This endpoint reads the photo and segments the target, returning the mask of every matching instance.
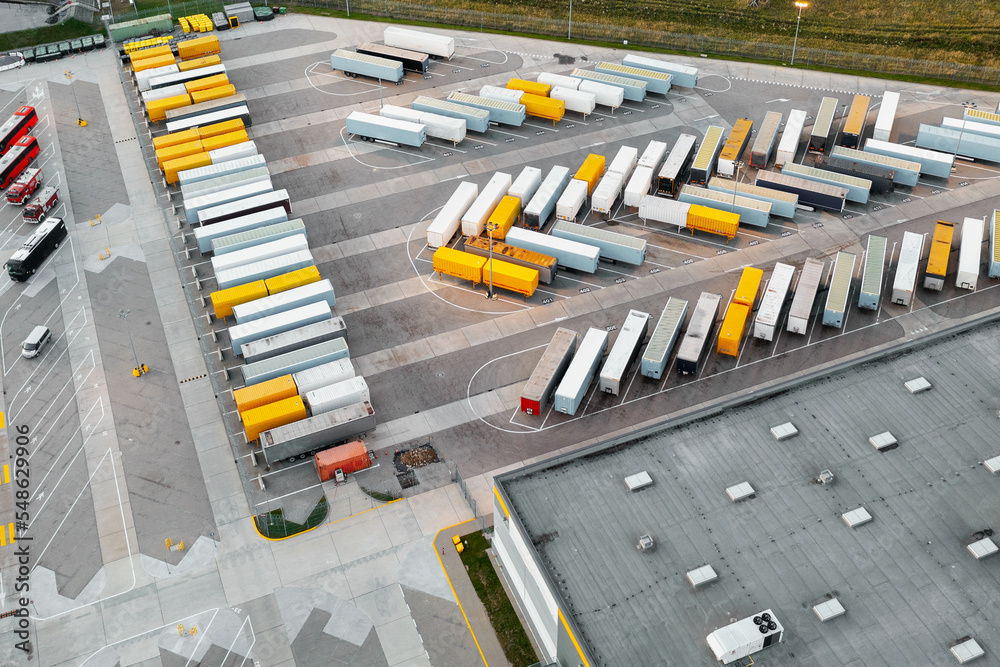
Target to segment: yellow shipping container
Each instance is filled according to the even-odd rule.
[[[235,86],[230,84],[210,88],[191,92],[192,102],[196,104],[207,101],[221,98],[231,96],[235,94]]]
[[[256,281],[213,292],[210,297],[212,301],[216,318],[223,319],[231,315],[235,306],[265,297],[270,295],[263,280]]]
[[[733,301],[728,308],[720,330],[717,350],[718,354],[724,354],[735,357],[739,356],[739,348],[744,332],[750,310],[748,306]]]
[[[172,65],[176,64],[176,60],[172,54],[167,54],[143,59],[138,61],[133,64],[133,72],[139,72],[150,69]]]
[[[203,146],[201,140],[195,140],[185,143],[163,148],[156,151],[156,156],[158,164],[162,170],[165,163],[173,160],[208,151]]]
[[[168,147],[199,140],[201,135],[198,128],[192,128],[192,129],[171,133],[153,139],[153,144],[154,150],[158,150]]]
[[[213,35],[193,39],[181,41],[177,43],[178,54],[182,60],[186,60],[220,53],[220,46],[218,38]]]
[[[574,177],[587,183],[588,185],[588,196],[592,195],[595,188],[598,182],[605,172],[605,157],[597,154],[590,154],[585,160],[580,168]]]
[[[926,274],[943,277],[947,275],[947,268],[950,256],[954,231],[954,223],[938,220],[936,226],[929,254]]]
[[[146,106],[146,110],[150,120],[156,122],[165,120],[166,116],[166,111],[188,106],[192,103],[189,95],[180,95],[177,96],[149,101]]]
[[[202,143],[206,152],[248,141],[248,136],[245,130],[239,130],[237,131],[215,136],[203,138]]]
[[[184,84],[188,93],[211,88],[228,85],[229,81],[226,74],[223,73],[189,81]]]
[[[487,261],[483,268],[483,282],[488,283],[492,280],[493,287],[498,287],[530,297],[538,287],[539,279],[539,271],[500,260],[494,259]]]
[[[199,138],[203,139],[233,132],[237,132],[244,129],[244,124],[242,119],[237,118],[232,120],[226,121],[205,126],[197,129],[199,134]]]
[[[510,230],[520,213],[520,199],[509,195],[503,197],[494,211],[489,217],[486,228],[488,238],[495,240],[504,240],[508,231]]]
[[[509,80],[506,87],[513,90],[519,90],[534,95],[548,97],[551,91],[552,85],[540,83],[538,82],[514,78]]]
[[[314,266],[307,267],[266,279],[265,283],[268,293],[272,295],[287,291],[294,288],[320,281],[320,275],[318,269]]]
[[[139,61],[144,59],[166,55],[173,57],[171,47],[167,44],[162,44],[160,45],[134,51],[130,53],[130,62],[134,65]]]
[[[525,93],[521,98],[520,103],[525,106],[526,112],[529,115],[551,120],[554,122],[561,120],[565,113],[565,102],[563,101],[529,93]]]
[[[687,226],[693,235],[695,230],[721,235],[731,239],[735,237],[739,224],[739,214],[733,213],[699,205],[692,205],[688,211],[687,220]]]
[[[183,61],[177,64],[179,71],[184,72],[199,68],[221,64],[221,58],[217,54],[189,60]]]
[[[763,270],[749,266],[744,268],[741,278],[733,297],[733,302],[742,304],[752,309],[758,292],[763,275]]]
[[[292,375],[289,374],[263,382],[234,390],[233,393],[238,411],[241,413],[272,403],[299,395]]]
[[[177,183],[177,172],[210,165],[212,162],[208,154],[203,152],[173,160],[163,163],[162,168],[166,181],[170,184]]]
[[[488,259],[450,248],[442,245],[433,255],[433,270],[443,275],[450,275],[465,280],[471,280],[474,286],[482,281],[482,270]]]
[[[241,416],[248,442],[258,439],[260,432],[292,423],[308,417],[302,397],[296,396],[284,399],[242,412]]]

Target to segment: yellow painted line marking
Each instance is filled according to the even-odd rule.
[[[9,540],[12,545],[15,543],[15,524],[12,522],[8,524]]]
[[[484,664],[489,667],[478,641],[472,629],[464,610],[441,558],[441,554],[437,552],[436,541],[441,532],[448,530],[449,531],[459,526],[475,521],[475,518],[471,520],[459,523],[439,530],[432,543],[441,568],[448,582],[453,594],[471,635],[476,645]]]
[[[5,416],[4,412],[0,411],[0,429],[6,428],[5,427]]]
[[[570,628],[560,608],[558,612],[559,619],[577,651],[580,658],[583,662],[584,667],[590,667],[590,664],[580,646],[574,634]]]
[[[498,490],[494,484],[494,494],[497,499],[507,518],[509,519],[510,515],[509,511],[501,496],[500,495]]]
[[[9,464],[4,464],[3,469],[3,483],[9,483],[10,479],[9,478]]]
[[[0,546],[6,546],[5,531],[2,525],[0,525]]]

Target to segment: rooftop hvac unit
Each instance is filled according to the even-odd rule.
[[[818,478],[815,480],[819,483],[825,485],[831,485],[834,481],[835,478],[833,473],[829,469],[825,469],[820,472]]]
[[[653,481],[647,471],[641,471],[641,472],[631,475],[625,478],[625,485],[630,492],[634,492],[652,485]]]
[[[637,545],[637,550],[640,552],[649,552],[655,549],[655,542],[649,534],[644,535],[640,536]]]

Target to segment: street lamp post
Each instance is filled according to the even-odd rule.
[[[571,35],[572,21],[572,0],[569,0],[569,9],[568,32],[568,39],[570,40],[572,39]]]
[[[77,125],[83,127],[87,126],[87,121],[83,120],[81,115],[75,89],[72,84],[73,76],[74,76],[72,72],[68,70],[64,70],[64,76],[70,83],[70,87],[78,114]]]
[[[733,200],[732,209],[735,214],[735,210],[737,195],[737,188],[741,169],[744,165],[743,161],[736,161],[734,164],[736,170],[735,175],[733,193]]]
[[[808,7],[808,2],[802,1],[794,1],[794,6],[798,8],[798,13],[795,36],[793,43],[793,50],[790,65],[794,67],[794,62],[800,23],[801,19],[802,10]]]
[[[964,135],[964,131],[967,123],[968,122],[965,118],[965,110],[970,108],[973,106],[968,102],[963,102],[963,117],[960,130],[960,133],[954,154],[954,156],[957,160],[958,156],[958,152],[960,149],[960,145]]]

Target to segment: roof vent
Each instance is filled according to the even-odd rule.
[[[869,437],[869,443],[879,451],[888,451],[898,447],[898,441],[889,431]]]
[[[693,587],[697,588],[712,582],[718,579],[718,575],[711,565],[706,564],[687,573],[687,579]]]
[[[641,552],[649,552],[655,549],[655,542],[649,534],[644,535],[640,536],[637,545],[637,550]]]
[[[651,486],[653,482],[647,471],[642,471],[625,478],[625,483],[626,487],[631,493],[642,489]]]
[[[984,465],[992,474],[996,475],[1000,470],[1000,456],[998,456],[984,461]]]
[[[847,525],[853,529],[870,522],[873,520],[872,516],[863,506],[843,514],[842,518]]]
[[[836,597],[831,599],[813,607],[814,612],[821,622],[824,622],[846,614],[846,610]]]
[[[770,431],[773,437],[778,441],[782,441],[798,435],[799,430],[790,422],[789,422],[772,427]]]
[[[983,537],[983,538],[968,545],[967,549],[977,560],[981,560],[996,554],[1000,549],[990,537]]]
[[[951,648],[951,652],[960,664],[964,664],[984,655],[984,651],[978,643],[972,637],[963,637],[956,642]]]
[[[930,382],[923,377],[919,377],[904,383],[905,388],[912,394],[917,394],[929,390],[932,386]]]
[[[738,502],[755,496],[755,491],[748,481],[747,481],[731,486],[726,489],[726,492],[732,502]]]

